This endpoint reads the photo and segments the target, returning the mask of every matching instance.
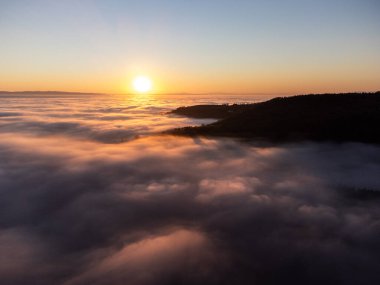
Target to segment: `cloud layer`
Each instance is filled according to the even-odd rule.
[[[311,143],[277,146],[256,146],[223,139],[215,140],[182,138],[155,135],[113,144],[115,136],[105,143],[93,136],[95,130],[102,129],[108,121],[100,119],[88,133],[86,124],[76,118],[75,134],[65,131],[67,126],[51,118],[35,127],[31,121],[44,120],[35,114],[19,117],[20,107],[14,110],[4,110],[0,138],[0,278],[2,285],[70,285],[93,284],[97,285],[240,284],[379,284],[380,256],[380,213],[379,200],[380,147],[361,144],[315,144]],[[140,134],[127,128],[121,128],[131,132],[134,136]],[[64,117],[75,113],[71,108]],[[57,117],[59,113],[55,108],[53,114]],[[54,131],[46,133],[50,126]]]
[[[2,198],[0,202],[1,278],[4,284],[30,284],[31,277],[38,284],[242,284],[276,284],[285,280],[296,284],[330,282],[341,284],[372,284],[378,277],[380,249],[378,245],[380,230],[380,207],[377,199],[368,200],[354,199],[344,193],[353,189],[379,189],[380,151],[377,147],[357,144],[336,145],[322,144],[308,144],[278,147],[259,147],[244,145],[228,140],[196,140],[164,136],[157,136],[114,145],[68,139],[17,136],[13,135],[0,135],[0,186]]]

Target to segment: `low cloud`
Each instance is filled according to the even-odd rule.
[[[201,233],[194,231],[180,229],[167,234],[150,237],[131,243],[112,253],[106,253],[104,257],[99,259],[80,275],[65,283],[65,285],[94,284],[155,284],[159,280],[167,280],[167,282],[178,282],[178,279],[186,280],[186,282],[207,277],[210,268],[215,267],[217,263],[216,257],[218,253],[213,251],[212,246],[205,236]]]
[[[202,179],[199,184],[199,193],[196,198],[201,201],[210,202],[211,200],[223,197],[227,198],[231,198],[233,196],[251,193],[254,191],[254,186],[255,182],[259,184],[259,180],[256,178],[230,177],[232,178],[216,179]]]
[[[356,199],[346,193],[380,191],[380,148],[362,144],[299,144],[276,147],[256,147],[230,140],[191,139],[165,136],[154,136],[117,144],[103,144],[91,139],[84,140],[66,135],[33,136],[22,133],[0,134],[0,239],[1,243],[0,274],[1,284],[24,285],[35,279],[35,284],[60,284],[64,285],[91,284],[277,284],[281,283],[308,284],[334,283],[339,284],[374,284],[378,282],[379,260],[380,212],[379,199]]]

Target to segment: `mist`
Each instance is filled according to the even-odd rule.
[[[248,284],[266,282],[272,285],[285,279],[289,282],[302,283],[313,279],[316,284],[328,280],[340,284],[357,284],[356,276],[360,276],[361,285],[376,281],[380,249],[377,244],[380,231],[378,200],[358,200],[346,195],[350,189],[379,189],[380,151],[378,147],[358,144],[301,144],[278,147],[255,147],[228,140],[196,140],[165,136],[140,139],[115,145],[51,138],[28,138],[0,135],[0,187],[2,198],[0,204],[1,241],[2,253],[0,274],[3,284],[30,284],[30,278],[38,280],[37,284],[176,284]]]
[[[379,280],[380,248],[378,242],[380,235],[380,179],[380,148],[374,145],[351,143],[306,143],[274,145],[257,145],[229,139],[188,138],[160,135],[159,129],[151,128],[143,134],[144,125],[134,128],[122,127],[121,131],[129,134],[129,140],[119,141],[120,135],[110,123],[119,125],[119,117],[107,121],[99,119],[105,114],[96,115],[97,125],[91,119],[77,119],[72,110],[62,113],[59,125],[51,118],[48,122],[26,109],[2,116],[0,140],[0,280],[3,285],[56,284],[66,285],[89,284],[103,285],[188,284],[376,284]],[[160,116],[165,124],[175,120],[177,125],[184,124],[184,119],[163,115],[161,109],[153,116]],[[93,134],[109,134],[105,142]],[[133,117],[131,113],[119,111],[119,116]],[[125,126],[132,123],[125,118]],[[70,125],[75,117],[76,125]],[[58,116],[56,109],[52,114]]]

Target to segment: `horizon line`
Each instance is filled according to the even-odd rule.
[[[373,91],[352,91],[330,92],[321,92],[315,93],[306,92],[302,93],[284,92],[238,92],[203,92],[199,93],[185,92],[176,92],[158,93],[154,93],[140,94],[143,95],[227,95],[225,96],[231,95],[254,96],[266,96],[273,95],[282,96],[318,94],[333,94],[356,93],[376,93],[380,92],[380,89]],[[0,94],[2,93],[19,94],[34,94],[32,93],[41,94],[47,94],[51,93],[56,94],[70,94],[93,95],[140,95],[135,93],[119,93],[97,92],[83,92],[71,91],[49,90],[25,90],[21,91],[7,90],[0,90]]]
[[[159,93],[149,92],[145,94],[149,95],[206,95],[277,95],[288,95],[294,93],[278,92],[215,92],[217,91],[209,92],[186,92],[182,91],[180,92],[165,92]],[[0,90],[0,93],[51,93],[74,94],[79,94],[102,95],[135,95],[140,93],[131,93],[125,92],[127,93],[117,92],[96,92],[74,91],[48,90],[22,90],[18,91],[12,90]]]

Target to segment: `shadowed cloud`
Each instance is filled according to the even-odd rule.
[[[147,138],[116,145],[102,144],[67,139],[18,137],[14,135],[0,135],[0,187],[2,196],[0,211],[1,239],[8,250],[3,251],[3,264],[7,270],[1,271],[5,284],[29,284],[19,273],[26,270],[28,278],[41,278],[37,284],[125,284],[163,284],[249,284],[253,282],[275,284],[283,280],[296,283],[333,281],[338,284],[356,284],[358,275],[363,285],[376,281],[380,249],[377,244],[380,231],[378,202],[342,199],[340,187],[357,187],[379,190],[377,175],[380,170],[380,152],[377,147],[358,144],[305,144],[266,148],[245,145],[229,140],[199,140],[195,145],[193,140],[168,136]]]

